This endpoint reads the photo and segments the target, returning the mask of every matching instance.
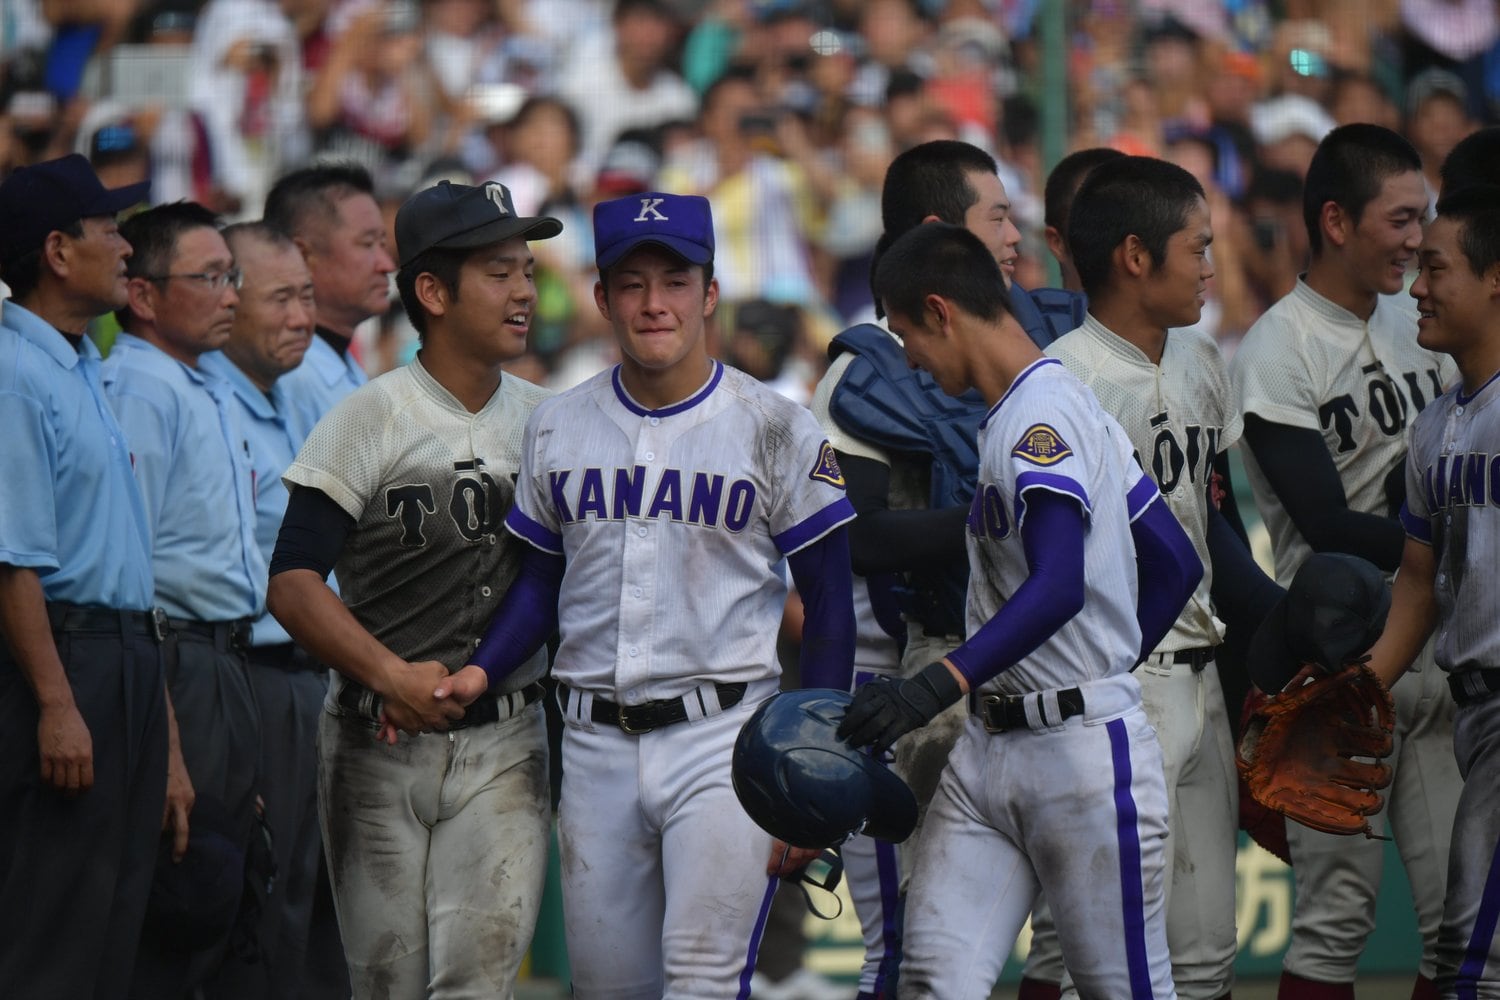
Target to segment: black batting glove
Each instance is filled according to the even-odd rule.
[[[870,746],[876,753],[884,753],[904,734],[928,724],[936,715],[962,698],[962,689],[943,662],[933,662],[912,678],[898,681],[884,677],[873,679],[856,689],[850,706],[835,735],[854,747]]]

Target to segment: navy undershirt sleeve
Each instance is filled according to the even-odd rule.
[[[853,570],[862,576],[927,569],[949,562],[966,560],[965,535],[967,508],[963,506],[934,509],[889,509],[890,467],[870,458],[836,452],[846,483],[847,496],[858,515],[849,528],[849,545]]]
[[[1315,552],[1343,552],[1362,557],[1389,572],[1399,568],[1406,536],[1399,522],[1384,516],[1350,510],[1340,477],[1320,432],[1271,422],[1249,413],[1245,416],[1244,438],[1263,474],[1300,534]]]
[[[1138,585],[1137,618],[1142,634],[1141,658],[1157,647],[1176,621],[1203,575],[1203,565],[1186,533],[1161,497],[1157,495],[1130,525],[1136,551]]]
[[[545,552],[528,545],[524,549],[517,575],[507,591],[489,626],[469,662],[484,669],[491,689],[495,689],[504,678],[528,660],[556,630],[558,623],[558,602],[566,562],[563,556]]]
[[[1083,509],[1077,498],[1037,487],[1025,493],[1025,514],[1020,530],[1029,570],[1028,577],[998,612],[946,658],[963,673],[972,691],[1028,655],[1081,610],[1084,604],[1084,543],[1086,524]]]
[[[788,566],[804,606],[805,614],[799,664],[803,687],[849,690],[852,682],[855,623],[852,592],[854,582],[850,567],[850,550],[847,530],[841,526],[787,557]]]
[[[348,513],[322,491],[311,487],[293,486],[269,568],[269,577],[292,569],[310,569],[326,580],[337,562],[348,535],[355,523]]]
[[[1248,547],[1221,512],[1210,508],[1208,513],[1207,544],[1213,571],[1211,594],[1217,615],[1229,628],[1254,630],[1284,591],[1256,563]]]

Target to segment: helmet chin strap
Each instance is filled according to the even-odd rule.
[[[802,894],[810,912],[821,919],[834,920],[841,915],[843,907],[842,899],[835,893],[843,875],[844,865],[837,847],[824,849],[819,857],[802,868],[782,877],[783,881],[796,887]],[[819,889],[833,899],[836,909],[830,914],[824,913],[815,903],[809,886]],[[824,867],[821,879],[813,874],[813,869],[818,866]]]

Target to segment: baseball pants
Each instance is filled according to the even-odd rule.
[[[18,997],[121,998],[130,982],[159,843],[165,790],[168,733],[160,648],[145,635],[61,631],[54,636],[79,711],[89,729],[93,750],[94,786],[70,798],[41,783],[37,736],[38,708],[30,687],[0,640],[0,817],[0,980],[6,994]]]
[[[1048,895],[1065,955],[1080,994],[1089,998],[1174,998],[1166,940],[1165,889],[1168,806],[1160,743],[1140,704],[1139,683],[1128,673],[1082,685],[1085,713],[1056,725],[991,734],[972,716],[953,752],[934,799],[908,892],[900,997],[979,1000],[988,997],[1040,890]]]
[[[1451,848],[1448,890],[1438,942],[1436,983],[1444,997],[1460,1000],[1493,1000],[1500,997],[1500,937],[1495,933],[1500,919],[1500,804],[1494,791],[1500,786],[1500,698],[1492,696],[1457,708],[1455,723],[1455,753],[1465,784],[1458,805]]]
[[[927,725],[906,735],[895,747],[894,769],[911,788],[918,802],[918,822],[913,834],[899,846],[903,892],[910,875],[925,824],[925,817],[951,751],[964,729],[967,718],[967,706],[960,704],[948,708]],[[932,662],[942,659],[963,642],[963,636],[928,636],[916,623],[909,623],[907,644],[902,657],[901,671],[902,677],[912,677]]]
[[[736,735],[755,707],[776,689],[771,682],[751,684],[743,701],[732,708],[637,735],[589,722],[592,700],[587,692],[572,691],[565,717],[559,835],[565,927],[575,997],[585,1000],[670,1000],[747,997],[762,930],[778,880],[765,874],[772,839],[744,813],[731,784],[731,755]],[[717,707],[712,685],[705,685],[711,705]]]
[[[1171,806],[1166,855],[1172,861],[1167,886],[1167,937],[1177,995],[1188,1000],[1213,1000],[1231,992],[1237,947],[1235,917],[1235,869],[1237,849],[1237,783],[1229,724],[1218,673],[1212,664],[1197,672],[1189,664],[1173,664],[1169,655],[1151,657],[1134,672],[1141,685],[1143,707],[1162,744],[1164,772]],[[1025,974],[1030,978],[1063,983],[1067,994],[1073,993],[1066,978],[1049,978],[1062,970],[1063,960],[1049,909],[1042,904],[1032,916],[1033,936]]]
[[[1421,974],[1431,979],[1436,973],[1436,946],[1443,910],[1455,813],[1463,785],[1452,751],[1454,704],[1443,673],[1432,661],[1430,643],[1416,664],[1421,668],[1402,677],[1392,688],[1397,711],[1393,751],[1387,762],[1394,773],[1382,812],[1370,820],[1375,834],[1392,833],[1410,883],[1422,945]],[[1291,942],[1282,964],[1286,971],[1306,979],[1327,983],[1354,983],[1357,963],[1373,928],[1386,847],[1381,840],[1321,833],[1290,821],[1286,829],[1293,865],[1295,892]]]
[[[498,722],[401,738],[394,747],[375,740],[376,723],[329,707],[319,721],[318,801],[329,871],[354,997],[360,1000],[469,1000],[509,998],[536,925],[549,848],[550,806],[547,745],[542,705],[535,703]]]

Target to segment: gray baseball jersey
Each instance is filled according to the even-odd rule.
[[[1270,308],[1251,328],[1235,353],[1231,369],[1241,412],[1292,427],[1319,430],[1340,476],[1350,510],[1387,514],[1384,479],[1405,453],[1409,422],[1454,379],[1455,369],[1450,358],[1427,351],[1416,344],[1416,318],[1413,300],[1405,294],[1381,296],[1369,321],[1363,320],[1310,289],[1300,278],[1294,290]],[[1245,463],[1256,501],[1273,541],[1277,580],[1284,586],[1311,552],[1249,452],[1245,452]]]
[[[480,412],[471,413],[424,369],[419,359],[356,390],[321,420],[284,476],[287,484],[321,489],[358,523],[335,566],[343,599],[359,623],[395,654],[411,661],[438,660],[454,671],[465,665],[517,571],[522,544],[502,528],[504,518],[513,502],[524,423],[548,391],[509,375]],[[545,651],[540,651],[497,690],[508,693],[538,679],[546,669]]]
[[[1207,545],[1208,484],[1214,458],[1237,441],[1243,427],[1225,365],[1215,343],[1208,336],[1188,329],[1170,332],[1159,364],[1153,364],[1139,348],[1111,332],[1090,314],[1082,326],[1049,345],[1045,353],[1058,359],[1096,395],[1104,409],[1118,421],[1131,441],[1136,460],[1156,483],[1170,510],[1183,526],[1204,566],[1203,579],[1158,650],[1171,651],[1218,645],[1224,626],[1214,616],[1211,601],[1212,572]]]

